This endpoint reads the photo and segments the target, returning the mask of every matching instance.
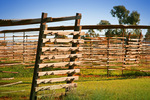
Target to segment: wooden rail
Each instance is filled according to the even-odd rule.
[[[135,25],[81,25],[82,29],[82,30],[93,29],[114,29],[118,28],[125,29],[150,29],[150,26],[142,25],[137,25],[139,26]],[[4,30],[0,31],[0,33],[4,33],[17,32],[21,32],[34,31],[38,31],[41,29],[37,28],[29,28],[27,29],[23,29],[9,30]],[[48,27],[48,30],[74,30],[74,26],[57,26],[55,27]]]
[[[41,18],[37,18],[33,19],[15,19],[9,20],[11,19],[6,20],[8,19],[4,19],[2,20],[1,18],[0,23],[0,27],[4,26],[8,26],[23,25],[33,24],[37,24],[41,23]],[[62,17],[56,18],[48,17],[43,20],[46,22],[55,22],[64,21],[77,19],[81,19],[81,16],[69,16],[67,17]]]

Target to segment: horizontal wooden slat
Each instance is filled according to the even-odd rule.
[[[60,66],[64,66],[68,65],[69,66],[76,65],[80,65],[81,62],[77,61],[78,62],[65,62],[53,63],[49,63],[39,64],[39,68],[50,67],[55,67],[58,66],[56,67]]]
[[[41,60],[46,59],[60,59],[67,58],[78,57],[76,58],[82,57],[82,54],[71,54],[67,55],[41,55],[41,59],[40,57]]]
[[[103,40],[85,40],[85,42],[101,42]]]
[[[10,86],[22,83],[22,81],[18,81],[18,82],[6,84],[4,85],[0,85],[0,87],[3,87]]]
[[[5,19],[7,20],[3,19],[5,20],[0,20],[0,26],[9,26],[22,25],[35,24],[40,23],[41,22],[41,18],[37,18],[35,19],[7,19],[9,20]],[[51,21],[52,20],[50,16],[48,19],[47,17],[47,21]]]
[[[91,29],[109,29],[118,28],[122,28],[127,29],[125,28],[130,29],[146,29],[150,28],[150,26],[142,25],[137,25],[139,26],[135,25],[126,25],[128,26],[122,25],[82,25],[82,30],[86,29],[84,30]],[[0,33],[4,33],[17,32],[32,31],[39,31],[39,28],[29,28],[27,29],[22,29],[10,30],[6,30],[0,31]],[[54,27],[48,27],[48,30],[74,30],[74,26],[56,26]]]
[[[64,21],[68,20],[81,19],[81,16],[69,16],[65,17],[62,17],[52,18],[52,22]]]
[[[85,32],[78,32],[80,31],[77,32],[73,31],[75,32],[63,31],[50,31],[46,30],[45,29],[44,34],[57,35],[85,35]]]
[[[83,47],[42,47],[42,52],[48,51],[52,51],[56,50],[61,51],[76,51],[77,50],[82,51],[83,49]]]
[[[128,67],[139,66],[138,64],[133,64],[135,65],[123,65],[124,67]]]
[[[132,51],[141,51],[141,49],[139,48],[135,49],[131,49],[129,48],[125,50]]]
[[[54,47],[71,47],[73,45],[71,44],[45,44],[45,46]]]
[[[142,40],[144,39],[128,39],[131,41],[137,41],[137,42]]]
[[[105,66],[122,66],[124,64],[108,64]]]
[[[52,71],[48,71],[38,72],[38,76],[41,76],[52,75],[65,74],[78,73],[80,72],[80,69],[71,69],[67,70],[60,70]]]
[[[138,42],[128,42],[130,46],[130,44],[138,45],[140,43]]]
[[[138,60],[140,59],[135,58],[137,59],[131,58],[133,59],[125,58],[125,60],[133,61]]]
[[[125,55],[125,53],[123,53],[113,52],[115,53],[109,52],[109,54],[115,55],[113,54],[118,55]]]
[[[52,75],[65,74],[78,73],[80,72],[80,69],[71,69],[67,70],[60,70],[52,71],[48,71],[38,72],[38,76],[41,76]]]
[[[36,18],[34,19],[10,19],[6,20],[8,19],[4,19],[2,20],[1,18],[0,22],[0,26],[10,26],[21,25],[36,24],[40,23],[41,22],[41,18]],[[77,19],[81,19],[81,16],[68,16],[66,17],[59,17],[57,18],[47,17],[45,21],[48,22],[54,22],[63,21]]]
[[[140,45],[133,45],[129,44],[131,45],[125,45],[125,47],[140,47],[144,44]]]
[[[65,81],[69,81],[78,80],[79,78],[79,76],[69,76],[71,77],[66,77],[56,78],[42,79],[38,79],[37,82],[37,84],[46,83],[60,82]]]
[[[121,62],[125,62],[122,60],[118,60],[116,61],[106,61],[112,63]]]
[[[127,54],[138,54],[143,53],[138,51],[136,52],[127,52]]]
[[[38,92],[39,91],[48,90],[52,90],[65,88],[72,87],[77,87],[77,83],[69,83],[71,84],[66,84],[54,85],[48,86],[36,87],[35,91]]]
[[[62,43],[67,43],[71,42],[72,43],[84,43],[84,40],[82,39],[43,39],[43,43],[49,42]]]

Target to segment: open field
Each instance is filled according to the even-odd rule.
[[[75,82],[79,84],[78,85],[77,89],[74,89],[73,94],[63,98],[65,100],[101,100],[149,100],[150,98],[150,92],[149,94],[150,88],[150,73],[140,72],[128,71],[124,71],[124,76],[121,76],[121,71],[111,71],[110,76],[111,77],[106,77],[107,74],[105,69],[81,69],[81,72],[76,74],[81,76],[80,77],[78,81]],[[20,84],[5,87],[1,87],[0,90],[0,100],[9,99],[17,100],[18,99],[29,99],[29,97],[31,86],[32,77],[33,69],[29,68],[24,67],[26,66],[20,65],[16,65],[18,66],[8,67],[1,67],[0,70],[10,71],[19,72],[18,74],[14,73],[0,73],[0,77],[14,77],[14,79],[12,80],[0,80],[0,84],[2,85],[7,83],[11,83],[21,81],[23,82]],[[57,90],[54,92],[53,90],[53,93],[63,91],[65,90]],[[52,77],[56,77],[58,76],[54,76]]]

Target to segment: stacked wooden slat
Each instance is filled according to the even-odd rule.
[[[142,33],[139,38],[135,39],[134,38],[130,38],[130,35],[132,34],[129,34],[126,40],[125,55],[124,67],[126,68],[131,67],[135,67],[139,66],[140,58],[140,56],[142,51],[141,47],[142,45],[141,41],[142,43]]]
[[[105,58],[106,60],[106,47],[107,49],[106,44],[106,38],[97,39],[96,37],[96,39],[86,40],[85,39],[85,44],[83,44],[84,51],[83,52],[83,56],[82,61],[85,63],[82,65],[87,66],[95,67],[98,66],[102,66],[106,65]]]
[[[141,61],[140,64],[141,62],[141,67],[143,67],[150,70],[149,67],[150,69],[150,42],[148,41],[143,41],[142,44],[141,50],[142,48],[141,55],[141,59],[140,57]]]
[[[125,43],[124,39],[126,38],[124,37],[108,37],[107,40],[108,44],[107,45],[108,49],[107,47],[107,76],[109,76],[109,68],[111,70],[113,68],[117,69],[121,69],[123,65],[125,52],[123,51],[125,51],[124,47]]]
[[[116,38],[117,37],[113,37],[109,38],[111,37],[105,38],[107,37],[102,37],[96,40],[85,40],[85,44],[83,46],[84,50],[88,52],[86,52],[84,53],[85,57],[83,58],[85,61],[86,63],[86,59],[88,63],[89,62],[91,61],[91,63],[93,59],[95,63],[96,62],[99,62],[99,66],[107,66],[109,62],[110,63],[116,62],[121,61],[122,63],[122,57],[123,59],[122,55],[124,55],[124,48],[122,46],[122,41],[124,38],[125,37],[120,38],[122,37]],[[119,59],[120,57],[121,59],[121,60]],[[108,65],[112,66],[110,64]]]
[[[8,58],[6,59],[12,61],[27,62],[34,61],[36,53],[37,41],[38,35],[29,34],[28,32],[21,32],[17,33],[3,33],[4,35],[5,36],[1,37],[0,43],[1,41],[0,48],[0,59],[3,59]],[[37,32],[33,33],[36,34],[37,34]],[[4,40],[2,40],[3,37]]]
[[[89,69],[89,65],[92,69],[95,68],[107,69],[107,75],[109,75],[109,70],[122,70],[122,74],[123,74],[123,70],[126,68],[137,66],[139,65],[140,61],[141,48],[142,44],[141,42],[142,40],[142,35],[140,38],[136,39],[132,39],[129,37],[107,37],[91,38],[91,39],[88,37],[89,40],[85,40],[85,43],[82,45],[83,49],[83,56],[82,61],[84,62],[83,65],[83,66],[87,66]]]
[[[81,62],[77,60],[83,56],[77,52],[82,51],[83,48],[78,46],[80,43],[84,43],[84,40],[79,38],[82,35],[84,35],[84,32],[79,31],[81,30],[70,31],[51,31],[47,30],[47,27],[46,22],[42,22],[44,23],[41,23],[41,30],[39,36],[37,52],[35,65],[34,70],[34,74],[32,83],[32,87],[31,92],[30,99],[32,98],[33,100],[37,98],[40,94],[40,96],[42,95],[42,91],[48,91],[52,90],[54,91],[57,89],[65,89],[65,93],[69,92],[70,89],[77,86],[77,83],[72,82],[79,79],[79,76],[74,76],[75,73],[79,73],[80,71],[80,69],[74,69],[76,65],[77,66],[81,64]],[[70,69],[56,70],[56,68],[65,68],[67,67]],[[46,15],[47,14],[43,13],[43,17],[46,17]],[[77,28],[77,24],[75,24],[75,28]],[[64,82],[64,81],[68,83],[66,85]],[[69,36],[64,38],[63,39],[64,36]],[[55,38],[50,38],[50,37],[54,37]],[[73,36],[73,38],[70,37]],[[44,77],[47,76],[47,78]],[[56,83],[57,81],[57,85]]]
[[[49,47],[45,46],[46,47],[42,47],[42,54],[40,58],[40,60],[43,60],[41,64],[39,64],[39,68],[41,69],[47,67],[55,68],[56,67],[64,67],[69,66],[80,65],[81,62],[77,61],[67,62],[47,63],[44,62],[49,61],[56,59],[62,61],[65,59],[76,58],[82,57],[82,54],[68,54],[72,51],[78,51],[82,50],[81,47],[61,47],[57,46],[53,47]],[[74,80],[78,80],[78,76],[72,76],[74,74],[80,72],[80,69],[69,69],[71,70],[66,70],[48,71],[42,71],[38,72],[38,77],[48,75],[52,75],[65,74],[72,75],[67,77],[52,78],[42,79],[37,79],[37,84],[42,84],[58,82],[66,81],[67,82],[71,82],[67,84],[52,85],[48,86],[46,86],[36,87],[36,92],[40,91],[49,90],[59,89],[71,87],[75,87],[78,85],[75,83],[71,83]],[[74,39],[56,39],[58,38],[53,39],[49,39],[43,38],[43,45],[48,42],[51,43],[59,44],[68,43],[80,43],[81,40],[83,43],[83,40],[79,39],[78,40]],[[65,33],[64,31],[62,32],[61,31],[59,32],[58,30],[57,35],[63,35],[58,33],[64,33],[66,34],[64,35],[73,35],[78,34],[79,35],[84,33],[77,32],[73,33],[75,32],[67,32]],[[54,32],[52,31],[49,32],[45,34],[48,35],[47,34],[55,35],[57,34],[51,34]],[[65,53],[64,55],[60,55],[59,52],[60,51]],[[47,55],[46,52],[53,53],[51,55]],[[55,54],[52,52],[57,52],[57,54]],[[45,31],[43,32],[45,33]]]

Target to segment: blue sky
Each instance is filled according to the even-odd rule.
[[[49,18],[50,17],[54,17],[71,16],[76,14],[77,13],[82,13],[82,18],[81,25],[95,25],[101,21],[99,20],[107,20],[112,24],[118,24],[118,22],[117,18],[112,17],[110,13],[110,10],[114,7],[112,6],[123,5],[132,12],[133,11],[137,11],[140,13],[140,17],[141,21],[140,20],[140,25],[150,25],[150,9],[149,4],[150,6],[150,0],[0,0],[0,5],[1,3],[0,10],[0,19],[17,19],[36,18],[40,18],[42,12],[48,13]],[[74,24],[71,22],[66,22],[65,25],[69,25]]]

